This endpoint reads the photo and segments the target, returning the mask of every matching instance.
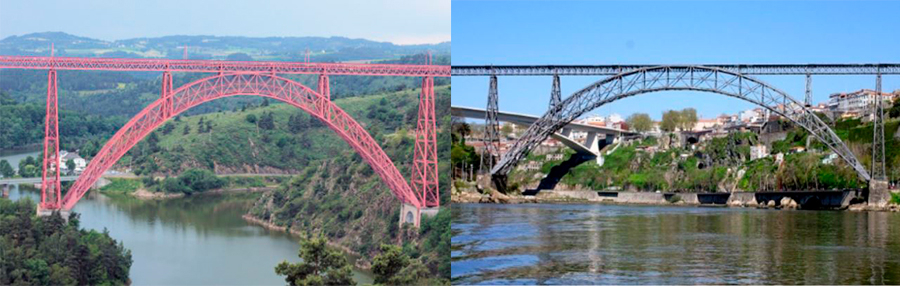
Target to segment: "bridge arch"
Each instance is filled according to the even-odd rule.
[[[169,119],[189,109],[206,102],[236,95],[253,95],[275,99],[294,106],[308,113],[322,122],[358,152],[361,156],[373,169],[401,202],[417,207],[424,207],[424,203],[415,194],[397,168],[373,138],[350,116],[325,96],[297,82],[269,73],[248,72],[221,74],[200,79],[185,85],[152,103],[135,116],[118,131],[103,147],[91,161],[80,176],[65,195],[61,204],[63,209],[71,209],[86,193],[95,182],[132,147]],[[166,91],[166,75],[164,75],[164,94]]]
[[[537,121],[528,128],[524,135],[520,137],[490,172],[499,188],[505,188],[505,179],[510,170],[535,147],[557,130],[586,113],[610,102],[636,95],[660,91],[699,91],[720,94],[748,101],[783,116],[808,131],[845,161],[866,181],[870,180],[870,175],[855,156],[832,130],[820,119],[800,102],[792,98],[782,91],[754,78],[739,73],[718,68],[701,66],[659,66],[630,70],[598,81],[576,92],[549,110]]]

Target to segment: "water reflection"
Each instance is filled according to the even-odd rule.
[[[825,284],[900,284],[900,213],[864,213],[813,211],[784,211],[745,209],[580,205],[453,205],[452,276],[454,283],[475,284],[518,284],[527,283],[550,284],[731,284],[787,284],[802,283]]]
[[[124,243],[125,247],[131,250],[134,261],[130,275],[134,285],[285,285],[283,278],[274,274],[274,266],[284,260],[298,262],[298,239],[282,232],[268,230],[259,226],[250,225],[241,218],[252,204],[256,196],[226,195],[207,195],[159,201],[143,201],[124,196],[107,197],[103,195],[91,194],[80,201],[73,210],[81,215],[81,226],[88,229],[108,230],[113,238]],[[10,190],[10,198],[14,200],[29,196],[34,201],[39,201],[39,191],[24,185]],[[354,269],[354,279],[361,284],[372,283],[372,276]]]

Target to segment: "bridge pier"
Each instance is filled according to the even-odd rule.
[[[420,227],[421,216],[433,216],[437,215],[440,207],[423,208],[419,209],[412,205],[404,203],[401,203],[401,209],[399,223],[402,228],[403,224],[410,223],[416,227]]]
[[[882,180],[872,179],[869,183],[868,205],[881,207],[886,206],[890,199],[890,192],[888,189],[888,183],[886,180]]]
[[[61,217],[67,222],[69,217],[71,213],[71,210],[57,209],[46,209],[42,208],[39,204],[36,210],[38,216],[43,217],[49,216],[56,212],[58,212]]]

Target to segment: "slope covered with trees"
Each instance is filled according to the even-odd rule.
[[[24,199],[14,202],[0,197],[0,284],[5,285],[121,285],[130,284],[129,271],[132,263],[131,252],[111,238],[107,232],[102,233],[91,230],[80,229],[77,215],[70,216],[68,223],[57,214],[43,217],[36,216],[35,203],[28,199]]]

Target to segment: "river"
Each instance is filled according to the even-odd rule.
[[[767,210],[735,208],[600,205],[596,204],[532,204],[510,205],[486,204],[454,204],[452,208],[452,282],[456,284],[900,284],[900,214],[883,212],[808,211]]]
[[[274,268],[280,261],[298,262],[299,243],[296,237],[247,223],[241,217],[250,207],[256,196],[246,195],[205,195],[161,201],[144,201],[126,197],[110,197],[93,193],[78,202],[73,211],[79,213],[81,226],[87,229],[108,230],[111,236],[132,251],[133,264],[130,270],[130,277],[134,285],[285,285],[284,277],[275,275]],[[39,202],[39,192],[17,187],[10,190],[10,198],[14,200],[27,196]],[[371,275],[354,268],[354,279],[360,284],[373,282]]]

